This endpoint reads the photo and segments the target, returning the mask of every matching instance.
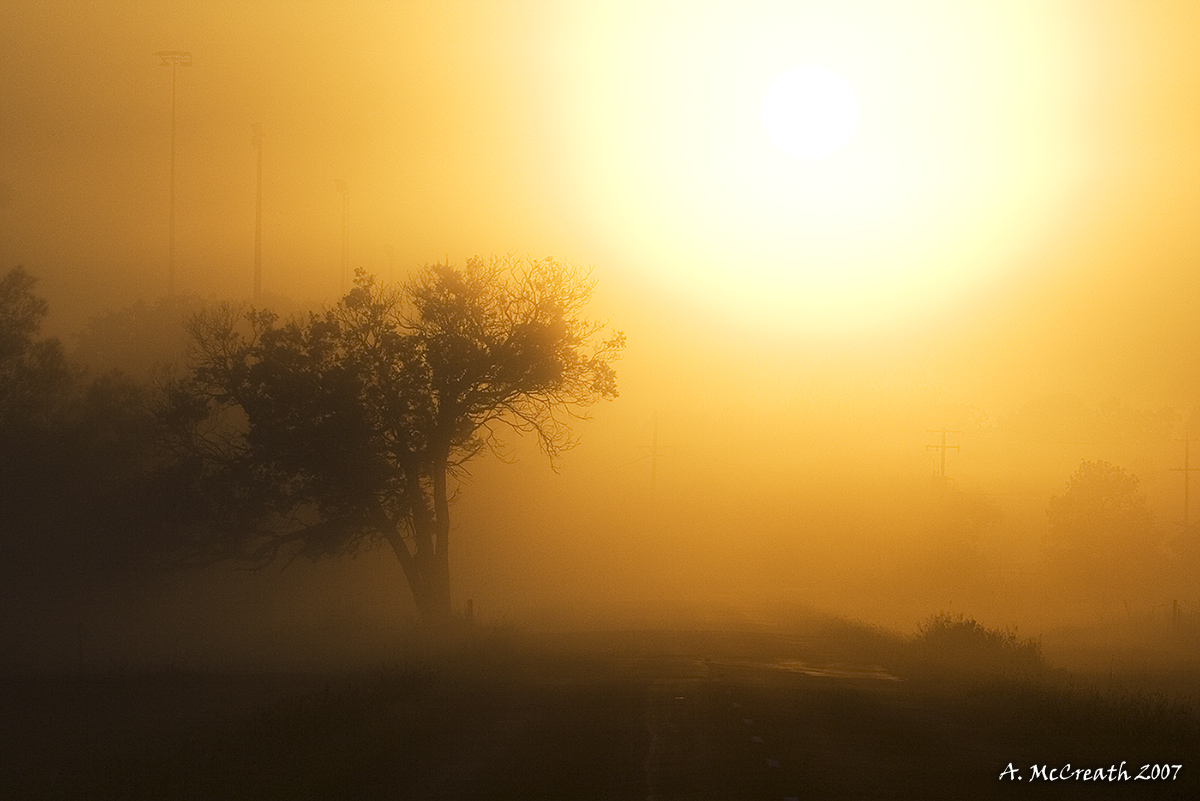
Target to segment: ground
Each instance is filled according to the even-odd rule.
[[[176,799],[780,799],[1199,798],[1196,710],[1164,699],[1110,699],[1066,686],[1058,676],[982,676],[911,670],[905,675],[847,657],[827,641],[758,633],[660,631],[561,635],[474,634],[378,670],[333,675],[185,673],[168,672],[45,676],[11,675],[4,678],[0,798]],[[1035,780],[1030,767],[1108,768],[1124,761],[1129,781]],[[1183,765],[1172,779],[1134,780],[1144,764]],[[1010,762],[1022,778],[1001,779]]]

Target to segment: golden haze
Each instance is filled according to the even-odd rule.
[[[289,308],[329,302],[340,288],[342,201],[333,181],[347,181],[350,262],[385,277],[400,279],[416,264],[512,251],[594,265],[599,287],[593,311],[630,335],[620,373],[621,398],[578,427],[582,442],[554,475],[527,442],[515,445],[519,464],[481,463],[457,508],[456,595],[495,615],[568,622],[726,614],[763,615],[767,600],[821,606],[900,625],[950,603],[999,619],[1043,614],[1026,605],[1042,559],[1047,503],[1082,460],[1106,459],[1138,474],[1173,558],[1181,502],[1180,442],[1200,403],[1196,322],[1200,289],[1199,12],[1192,3],[483,3],[15,3],[0,8],[0,267],[26,266],[52,304],[49,331],[70,343],[89,318],[165,293],[170,74],[150,53],[188,49],[195,64],[178,72],[177,284],[187,294],[248,299],[251,289],[255,192],[251,123],[263,124],[264,284],[268,302]],[[773,147],[760,126],[761,95],[778,74],[798,64],[825,65],[855,88],[861,119],[851,143],[823,161],[796,162]],[[349,591],[315,581],[306,591],[382,617],[402,595],[396,566],[384,560],[310,568],[314,576],[367,576]],[[938,429],[957,431],[947,472],[972,506],[948,520],[931,485]],[[647,454],[657,413],[659,445],[653,496]],[[1130,602],[1164,603],[1147,581]],[[1167,406],[1164,427],[1141,423]]]

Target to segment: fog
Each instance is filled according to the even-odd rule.
[[[730,167],[717,150],[754,147],[721,128],[709,142],[694,131],[713,109],[663,121],[654,110],[707,90],[678,81],[683,73],[726,93],[712,66],[753,61],[747,32],[778,14],[786,31],[815,18],[839,32],[866,25],[847,53],[878,35],[874,4],[756,4],[744,17],[716,3],[698,23],[686,4],[593,6],[550,3],[8,3],[0,12],[0,268],[28,270],[51,309],[42,329],[95,375],[114,368],[146,381],[163,362],[186,370],[185,314],[220,300],[252,301],[256,157],[250,125],[263,124],[263,289],[257,303],[287,313],[335,303],[341,284],[342,200],[334,179],[346,180],[349,266],[398,282],[425,264],[507,252],[591,266],[598,287],[587,313],[629,337],[617,370],[619,396],[572,425],[580,443],[552,465],[531,438],[506,434],[507,461],[487,452],[471,465],[452,510],[451,600],[488,624],[536,629],[769,628],[818,611],[905,631],[942,609],[1048,637],[1067,627],[1113,632],[1200,615],[1194,528],[1184,529],[1184,437],[1199,430],[1200,374],[1195,368],[1200,156],[1197,152],[1200,18],[1190,4],[1043,3],[967,15],[944,3],[913,4],[912,18],[929,20],[944,71],[977,69],[963,50],[993,21],[978,84],[957,101],[974,115],[1003,114],[1016,132],[999,145],[934,101],[940,86],[928,83],[908,112],[942,120],[915,156],[920,175],[888,194],[829,200],[831,216],[797,253],[838,273],[828,296],[817,279],[770,279],[790,267],[789,242],[809,224],[758,204],[808,205],[744,176],[781,174],[747,158]],[[417,617],[400,565],[386,547],[354,556],[244,570],[233,564],[119,580],[96,576],[76,595],[37,582],[10,584],[9,653],[35,664],[346,664],[379,660]],[[1083,463],[1100,460],[1138,477],[1151,522],[1106,546],[1097,569],[1053,558],[1048,507]],[[176,299],[166,296],[171,75],[152,53],[178,48],[193,55],[176,77]],[[871,112],[868,79],[862,78],[863,142],[888,141],[901,162],[920,126],[888,140],[885,111]],[[813,55],[776,33],[762,39],[764,68]],[[157,308],[155,327],[118,333],[121,313]],[[944,166],[926,160],[942,136],[964,144]],[[1058,90],[1023,107],[1012,96],[1029,82]],[[1017,174],[1011,181],[968,169],[992,161]],[[654,41],[686,63],[642,59]],[[962,201],[953,214],[923,197],[928,192]],[[1003,33],[1025,25],[1037,35],[1035,46]],[[735,19],[729,45],[717,41],[722,19]],[[900,76],[919,81],[923,69],[896,62]],[[878,221],[905,214],[902,235]],[[758,102],[761,81],[737,89]],[[881,259],[878,275],[854,260]]]

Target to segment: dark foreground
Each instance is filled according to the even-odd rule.
[[[27,799],[860,799],[1200,798],[1200,738],[1193,709],[1158,698],[1111,699],[1043,677],[972,676],[917,669],[902,677],[865,664],[848,665],[821,643],[744,634],[658,632],[547,638],[472,638],[373,673],[332,676],[194,674],[182,673],[6,678],[2,690],[0,798]],[[1121,766],[1130,778],[1113,769],[1102,778],[1037,779],[1030,771]],[[1135,779],[1145,765],[1183,765],[1171,778]]]

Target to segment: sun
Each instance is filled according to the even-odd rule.
[[[1085,105],[1092,87],[1088,51],[1079,46],[1077,18],[1041,0],[994,4],[852,0],[836,3],[719,0],[701,5],[705,13],[683,13],[686,2],[629,0],[622,13],[611,12],[619,0],[572,12],[573,49],[558,91],[574,141],[563,152],[568,191],[581,186],[585,225],[638,285],[651,282],[690,311],[748,328],[815,338],[885,335],[990,301],[999,284],[1028,275],[1057,224],[1080,200],[1094,168]]]
[[[819,66],[803,66],[789,70],[778,77],[766,92],[762,104],[763,125],[771,141],[784,152],[796,158],[807,159],[823,158],[839,151],[851,140],[857,126],[859,113],[857,97],[847,81],[836,73]]]

